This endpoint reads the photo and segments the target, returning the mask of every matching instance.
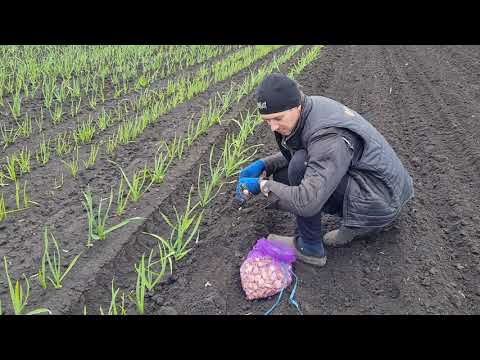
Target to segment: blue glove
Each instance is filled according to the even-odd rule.
[[[242,191],[247,190],[254,195],[256,195],[260,193],[260,189],[259,178],[251,178],[241,177],[238,181],[236,189],[236,198],[240,201],[244,202],[242,201],[246,200],[245,196]]]
[[[263,170],[264,172],[265,168],[265,164],[263,160],[257,160],[241,170],[239,176],[241,178],[255,178],[260,176]]]

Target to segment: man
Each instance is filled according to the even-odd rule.
[[[256,91],[257,106],[261,116],[274,133],[280,152],[256,161],[240,171],[236,197],[243,201],[251,194],[256,195],[262,192],[274,208],[288,211],[296,215],[297,224],[295,237],[289,237],[270,234],[269,238],[287,243],[296,249],[297,259],[320,267],[326,264],[326,255],[324,245],[337,246],[347,244],[357,236],[371,234],[394,221],[407,201],[414,196],[412,179],[391,147],[380,133],[359,114],[338,102],[322,96],[307,96],[302,93],[295,82],[283,74],[275,73],[265,78]],[[343,219],[340,228],[327,233],[321,238],[321,212],[338,215]],[[273,175],[273,180],[261,178],[262,173],[268,176]]]

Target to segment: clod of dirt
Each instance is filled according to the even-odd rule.
[[[162,305],[164,302],[164,297],[159,294],[157,294],[153,296],[152,299],[157,305]]]
[[[415,157],[411,159],[411,162],[413,166],[418,167],[420,164],[420,159],[417,157]]]

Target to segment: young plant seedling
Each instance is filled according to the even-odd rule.
[[[86,209],[89,227],[89,235],[87,244],[87,248],[93,246],[91,240],[104,240],[109,233],[126,225],[132,221],[137,220],[144,220],[140,217],[135,217],[125,220],[120,223],[109,228],[106,227],[106,222],[109,216],[111,206],[113,199],[113,189],[110,193],[109,202],[106,211],[102,213],[102,202],[107,199],[101,199],[98,206],[97,212],[95,217],[93,201],[91,192],[89,189],[84,195],[85,200],[83,204]]]
[[[59,134],[56,138],[56,152],[59,157],[60,157],[71,152],[72,150],[72,146],[70,140],[70,136],[68,132],[63,132],[65,133]]]
[[[46,269],[47,257],[48,243],[48,239],[47,228],[45,228],[44,235],[44,249],[43,254],[41,259],[40,268],[38,274],[38,279],[40,284],[43,289],[47,289],[47,278]]]
[[[27,181],[25,181],[23,189],[23,209],[20,205],[20,183],[18,180],[15,182],[16,190],[16,202],[17,210],[21,210],[29,208],[29,202],[30,204],[29,196],[26,190]]]
[[[118,293],[120,289],[118,287],[115,291],[114,286],[114,279],[112,279],[111,290],[111,299],[109,308],[108,313],[108,315],[118,315],[118,311],[116,303],[116,298]],[[121,312],[122,310],[122,315],[126,315],[123,312],[124,308],[124,304],[123,302],[120,306]],[[103,309],[100,305],[100,315],[104,315]],[[85,313],[86,311],[86,306],[85,308]],[[121,299],[124,300],[124,297]]]
[[[27,305],[28,301],[30,286],[27,277],[23,274],[25,280],[26,288],[26,292],[25,294],[22,286],[18,280],[16,281],[15,286],[13,286],[8,270],[7,259],[4,255],[4,266],[9,288],[11,302],[15,315],[22,315],[24,311],[25,306]],[[49,309],[41,308],[29,312],[25,315],[33,315],[43,313],[51,313]]]
[[[43,141],[39,144],[39,148],[35,154],[37,162],[41,164],[43,166],[47,164],[50,158],[50,138],[47,143],[45,140],[45,137],[43,137]]]
[[[93,168],[94,164],[95,165],[100,145],[96,144],[92,144],[91,147],[91,149],[89,157],[87,161],[83,161],[85,169],[88,169]]]
[[[48,231],[46,227],[44,233],[45,249],[47,262],[49,266],[50,273],[52,277],[48,277],[48,278],[55,288],[58,289],[62,287],[62,282],[67,274],[68,274],[75,264],[82,253],[78,254],[70,263],[64,273],[62,274],[61,266],[60,251],[56,240],[52,233],[50,235],[54,245],[54,249],[53,256],[50,256],[48,235]]]
[[[20,136],[24,138],[28,138],[31,134],[32,132],[32,124],[31,119],[27,113],[24,120],[20,123],[17,122],[17,131]]]
[[[117,194],[116,208],[116,212],[117,216],[121,216],[124,212],[126,208],[127,202],[128,204],[129,193],[125,194],[125,190],[123,176],[120,180],[119,187]]]
[[[139,314],[142,315],[144,314],[144,307],[145,289],[146,285],[145,280],[145,266],[144,255],[143,253],[138,269],[136,265],[134,266],[137,273],[137,277],[135,293],[136,297],[135,296],[136,307]]]
[[[259,146],[263,146],[263,144],[254,145],[246,148],[242,148],[236,140],[234,136],[235,135],[227,134],[226,139],[224,145],[222,157],[223,159],[223,169],[224,173],[227,178],[236,175],[239,171],[241,165],[247,162],[255,156],[257,149],[252,154],[248,155],[247,154],[250,150],[255,148]]]
[[[0,198],[0,221],[3,221],[6,217],[7,214],[5,202],[3,193],[1,193]]]
[[[18,130],[14,131],[13,127],[12,129],[7,129],[5,124],[1,124],[0,127],[0,135],[2,139],[3,143],[3,149],[5,149],[12,144],[15,143],[18,134]]]
[[[71,117],[74,118],[76,117],[80,110],[81,101],[81,97],[77,103],[75,103],[72,99],[70,110]]]
[[[118,138],[117,133],[113,135],[108,137],[106,143],[106,152],[108,155],[113,154],[113,153],[118,146],[119,142],[118,143]]]
[[[200,223],[203,217],[203,211],[194,215],[193,212],[200,203],[198,203],[191,207],[191,197],[193,190],[193,185],[190,190],[186,207],[182,215],[179,213],[174,205],[174,209],[176,220],[175,224],[164,214],[161,211],[160,214],[164,220],[169,226],[172,229],[169,241],[167,241],[159,236],[155,237],[162,242],[170,252],[174,254],[175,261],[179,261],[193,249],[191,248],[187,249],[188,244],[191,242],[196,234],[196,243],[198,242],[199,234],[198,230],[199,230]]]
[[[23,148],[19,153],[17,158],[17,162],[18,164],[22,175],[30,172],[30,164],[31,154],[28,148]]]
[[[155,156],[155,161],[154,166],[152,169],[148,169],[150,178],[153,183],[158,184],[162,183],[163,180],[167,172],[167,170],[171,162],[171,160],[169,160],[167,155],[165,155],[162,151]]]
[[[154,289],[156,285],[158,285],[163,278],[168,262],[170,267],[170,275],[173,271],[172,266],[171,256],[175,253],[171,252],[167,254],[165,246],[161,241],[158,241],[159,257],[158,261],[152,261],[154,250],[155,249],[151,249],[147,265],[143,264],[143,273],[140,274],[144,277],[143,281],[148,290]],[[158,262],[160,265],[159,271],[154,271],[153,268]],[[135,264],[135,270],[139,273],[141,267],[139,264],[138,268]],[[156,235],[143,232],[146,234],[156,237]],[[142,256],[142,260],[144,263],[144,256]]]
[[[179,159],[181,159],[183,154],[183,150],[185,142],[180,139],[182,138],[177,138],[177,137],[176,133],[173,140],[174,141],[169,144],[168,144],[163,140],[158,150],[156,151],[158,151],[163,147],[164,147],[167,153],[168,157],[168,161],[171,162],[177,155]]]
[[[11,155],[11,157],[6,156],[7,163],[5,166],[8,176],[6,177],[12,181],[16,181],[17,179],[16,168],[15,164],[17,163],[17,157],[15,153]]]
[[[41,133],[42,133],[44,129],[44,121],[43,108],[41,108],[40,115],[40,117],[39,118],[35,117],[34,119],[36,124],[40,134]]]
[[[122,168],[115,162],[108,160],[110,162],[118,166],[129,189],[128,193],[133,202],[137,202],[141,197],[150,187],[153,183],[152,180],[145,190],[143,190],[144,186],[147,181],[148,175],[148,169],[146,164],[144,168],[136,172],[135,172],[131,182],[128,179]]]
[[[63,114],[64,114],[63,109],[61,104],[57,104],[52,114],[51,110],[50,113],[52,120],[53,124],[55,125],[61,122]]]
[[[71,161],[67,162],[63,160],[61,160],[66,166],[73,178],[76,178],[78,174],[79,168],[78,162],[79,158],[79,149],[77,145],[76,150],[76,157],[75,155],[73,156]]]
[[[216,186],[217,187],[221,180],[222,176],[221,157],[214,168],[213,161],[213,152],[215,145],[213,145],[211,149],[209,161],[210,173],[210,182],[204,182],[202,187],[200,182],[201,176],[201,168],[203,164],[200,165],[198,174],[197,185],[200,206],[203,208],[219,193],[224,183],[220,184],[220,185],[216,193],[212,195],[213,192]]]
[[[106,130],[110,125],[111,123],[111,119],[110,115],[106,112],[104,108],[103,109],[99,116],[98,115],[97,124],[98,128],[102,131]]]
[[[80,145],[91,141],[95,133],[96,129],[92,119],[89,117],[90,118],[86,121],[82,122],[73,133],[73,137],[76,144],[76,145]]]
[[[8,102],[7,103],[10,109],[12,115],[15,120],[20,117],[21,113],[21,100],[22,102],[21,95],[20,97],[18,90],[13,97],[13,105],[9,105],[11,104]]]
[[[125,304],[125,295],[122,291],[122,297],[121,295],[122,301],[121,306],[120,304],[121,315],[127,315]]]

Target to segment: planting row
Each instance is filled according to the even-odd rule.
[[[43,100],[43,104],[46,109],[50,109],[55,101],[61,104],[66,100],[87,97],[93,93],[100,94],[106,86],[112,85],[115,89],[114,96],[120,96],[129,86],[138,89],[144,87],[152,80],[156,78],[162,78],[187,67],[218,55],[238,46],[207,46],[199,45],[195,46],[22,46],[0,46],[0,94],[4,97],[12,95],[12,103],[1,104],[9,109],[15,118],[21,114],[19,97],[26,99],[35,99],[38,94]]]
[[[3,68],[5,72],[11,71],[9,75],[0,75],[0,87],[2,83],[2,78],[10,79],[12,84],[16,81],[26,86],[29,80],[24,79],[26,71],[42,75],[42,79],[37,79],[37,75],[31,75],[37,90],[30,90],[29,97],[22,96],[21,90],[17,87],[10,100],[3,100],[0,104],[0,110],[3,105],[3,120],[0,127],[0,140],[4,149],[13,144],[18,139],[27,139],[36,128],[40,132],[44,131],[46,121],[56,126],[69,118],[75,119],[81,111],[96,111],[99,105],[106,106],[111,102],[124,100],[132,91],[137,92],[147,89],[155,84],[159,80],[183,70],[187,66],[202,63],[237,48],[236,46],[197,46],[193,47],[173,47],[171,52],[160,48],[156,54],[149,47],[150,53],[143,53],[141,46],[138,52],[125,52],[122,47],[118,48],[101,48],[103,56],[117,49],[116,55],[109,57],[96,57],[88,58],[88,65],[97,64],[97,68],[89,66],[87,72],[81,69],[67,70],[60,68],[50,69],[51,61],[40,64],[30,65],[34,70],[17,70],[20,75],[15,78],[13,70],[5,65],[8,60],[3,59]],[[16,56],[13,65],[17,64],[22,69],[33,61],[27,57],[19,65]],[[107,61],[108,70],[102,70],[102,61]],[[69,54],[65,64],[74,61]],[[153,66],[159,61],[163,61],[163,66]],[[80,56],[78,61],[85,66],[83,62],[84,58]],[[120,73],[123,78],[121,85],[118,77]],[[55,65],[62,64],[62,56]],[[125,70],[124,61],[128,64],[128,70]],[[66,49],[65,53],[70,54]]]

